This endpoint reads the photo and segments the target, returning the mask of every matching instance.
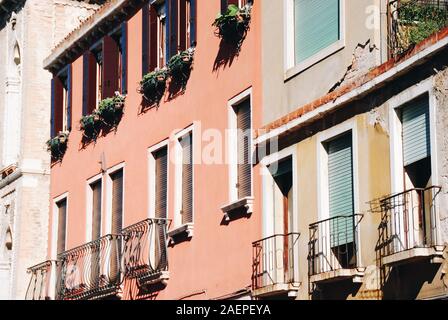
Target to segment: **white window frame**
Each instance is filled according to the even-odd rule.
[[[325,147],[325,143],[337,137],[346,133],[351,132],[352,138],[352,159],[353,181],[353,192],[354,214],[360,214],[359,175],[358,132],[356,118],[353,118],[340,124],[330,128],[317,134],[317,187],[317,205],[318,213],[317,222],[329,219],[329,194],[328,171],[328,153]],[[362,250],[360,230],[360,227],[356,233],[357,263],[357,267],[361,267],[364,265],[362,259]],[[357,221],[355,219],[354,226],[356,228]]]
[[[119,170],[123,170],[123,187],[122,204],[123,208],[122,217],[122,227],[126,226],[125,221],[125,198],[126,172],[125,168],[126,168],[125,162],[116,165],[107,170],[104,178],[106,187],[105,189],[106,193],[106,202],[105,213],[105,223],[102,222],[102,226],[105,226],[105,229],[102,228],[102,236],[106,235],[111,234],[112,222],[112,180],[111,176]]]
[[[52,209],[53,213],[52,222],[52,229],[51,252],[51,259],[56,261],[57,257],[57,241],[58,237],[59,217],[59,213],[57,203],[65,199],[66,199],[66,229],[65,233],[66,241],[66,246],[65,250],[67,250],[68,230],[69,198],[69,194],[70,193],[66,192],[58,196],[53,199]]]
[[[101,181],[101,218],[103,218],[104,208],[104,192],[105,188],[104,177],[102,173],[100,173],[87,180],[86,185],[86,233],[85,235],[86,243],[96,240],[92,238],[93,213],[93,191],[91,185],[100,181]],[[101,219],[101,234],[103,234],[103,230],[104,226],[103,219]]]
[[[338,51],[343,49],[346,45],[346,0],[340,0],[340,29],[339,40],[305,60],[297,64],[295,62],[295,38],[294,11],[294,0],[284,0],[284,40],[285,44],[284,53],[285,53],[284,60],[284,80],[286,81],[328,57]]]
[[[292,188],[294,208],[293,209],[293,224],[291,227],[291,232],[299,233],[299,192],[298,185],[299,177],[297,167],[298,169],[298,160],[297,143],[295,145],[288,147],[277,152],[264,157],[260,162],[260,170],[262,178],[262,235],[263,239],[272,236],[276,234],[275,227],[275,214],[272,209],[273,205],[273,201],[274,191],[272,187],[273,183],[273,178],[268,166],[274,163],[277,163],[289,157],[292,157],[292,166],[293,184]],[[298,254],[294,254],[294,279],[300,279],[300,267]],[[288,234],[288,230],[284,230],[284,234]],[[264,276],[263,281],[268,281]]]
[[[196,135],[195,124],[193,124],[188,127],[184,129],[173,135],[172,139],[173,141],[173,152],[172,156],[174,157],[174,179],[175,177],[174,186],[174,209],[173,216],[174,230],[180,229],[184,227],[188,228],[190,226],[194,225],[195,217],[195,187],[194,189],[195,181],[195,170],[194,165],[197,161],[196,150],[197,150],[196,141],[200,141],[194,136]],[[191,132],[192,138],[192,162],[193,160],[192,177],[193,184],[192,193],[192,210],[193,222],[189,224],[182,224],[182,217],[180,212],[182,207],[182,162],[183,156],[182,151],[182,147],[179,140]],[[192,232],[188,232],[190,236],[192,236]]]
[[[397,110],[407,103],[424,94],[428,94],[429,110],[429,122],[431,153],[431,185],[435,186],[439,185],[437,138],[437,101],[434,90],[434,78],[430,77],[392,97],[388,102],[389,108],[390,154],[391,191],[392,194],[405,191],[404,181],[404,177],[402,145],[402,123]],[[436,243],[440,242],[441,237],[439,209],[439,197],[435,199],[435,229]]]
[[[251,87],[228,101],[228,128],[227,132],[228,136],[227,138],[228,144],[227,156],[228,166],[228,172],[229,186],[228,195],[230,203],[236,202],[243,199],[238,199],[238,190],[237,186],[238,178],[238,152],[234,152],[238,148],[237,125],[237,115],[235,107],[247,99],[250,99],[251,132],[250,153],[251,162],[253,162],[252,156],[254,155],[255,147],[253,140],[254,133],[253,130],[253,91]],[[254,173],[253,166],[251,166],[251,198],[254,194]]]
[[[156,199],[155,195],[156,185],[156,181],[155,177],[156,173],[156,161],[154,155],[157,152],[166,147],[167,149],[167,157],[168,161],[167,166],[167,189],[166,193],[167,201],[167,219],[169,214],[169,183],[170,171],[169,167],[170,161],[169,163],[170,156],[169,139],[166,139],[161,142],[149,148],[148,149],[148,180],[149,184],[148,193],[148,197],[149,201],[148,206],[148,218],[155,218],[155,205]]]

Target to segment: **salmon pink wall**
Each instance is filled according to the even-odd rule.
[[[202,130],[212,128],[220,130],[223,134],[228,125],[228,101],[252,86],[253,128],[258,128],[261,120],[260,51],[260,20],[259,16],[261,1],[255,1],[252,13],[251,27],[240,54],[230,65],[213,72],[214,62],[218,52],[220,41],[214,34],[212,23],[220,7],[220,0],[199,0],[197,12],[197,31],[198,43],[196,49],[194,67],[185,93],[168,102],[165,97],[159,108],[154,108],[143,114],[139,114],[142,96],[136,92],[141,78],[141,31],[142,15],[140,11],[128,21],[128,93],[123,118],[116,133],[112,132],[85,148],[81,148],[82,135],[79,129],[79,122],[82,112],[82,87],[83,69],[82,56],[73,61],[73,129],[70,134],[68,148],[62,162],[53,166],[51,172],[51,208],[55,197],[67,192],[69,196],[68,207],[67,249],[86,243],[86,190],[87,180],[101,173],[100,158],[104,151],[107,169],[125,162],[124,211],[124,227],[148,218],[148,148],[169,137],[173,130],[186,128],[195,122],[199,122]],[[188,296],[195,299],[211,299],[231,293],[251,285],[252,251],[251,243],[261,238],[260,178],[258,174],[258,167],[254,167],[254,194],[256,201],[253,213],[250,218],[243,218],[222,226],[223,214],[219,208],[229,202],[229,173],[227,164],[194,166],[194,235],[192,239],[168,248],[170,278],[167,287],[150,298],[177,299]],[[169,177],[168,216],[173,220],[174,194],[174,165],[169,163]],[[133,288],[124,286],[124,298],[141,299]],[[199,140],[193,140],[194,148],[198,147]],[[173,144],[169,144],[171,153]]]

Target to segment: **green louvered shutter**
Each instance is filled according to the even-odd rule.
[[[403,150],[404,166],[417,162],[430,156],[429,106],[428,96],[423,96],[409,103],[402,107],[401,113],[403,132]]]
[[[295,50],[295,60],[296,64],[301,62],[312,56],[340,39],[340,9],[339,0],[294,0],[294,6]]]
[[[328,167],[329,189],[329,212],[330,218],[344,216],[350,216],[346,218],[337,218],[330,221],[330,237],[331,247],[334,247],[353,242],[354,240],[354,234],[353,215],[354,211],[353,196],[352,141],[352,134],[346,134],[336,139],[328,142]]]

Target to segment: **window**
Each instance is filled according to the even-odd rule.
[[[343,47],[344,21],[344,0],[287,0],[287,49],[287,70],[293,68],[298,72],[316,63]]]
[[[57,254],[63,253],[66,249],[66,233],[67,211],[67,198],[64,198],[56,203],[57,211],[57,250]]]
[[[168,190],[167,186],[168,160],[168,150],[167,146],[166,146],[152,153],[153,161],[154,187],[154,218],[167,219],[167,200]]]
[[[109,35],[104,36],[103,40],[93,46],[89,51],[84,54],[83,61],[83,115],[92,113],[97,107],[100,101],[105,98],[113,96],[116,91],[125,94],[127,91],[127,23],[125,22]]]
[[[100,179],[89,185],[91,194],[92,207],[91,212],[91,220],[92,226],[90,238],[93,241],[101,237],[102,209],[102,180]]]
[[[72,72],[71,65],[69,65],[52,78],[52,122],[51,133],[52,137],[56,135],[61,131],[70,131],[72,126],[71,122],[72,110]]]
[[[175,135],[175,148],[176,152],[175,165],[175,202],[174,227],[182,232],[186,231],[190,237],[191,235],[189,228],[191,229],[194,220],[193,207],[193,127],[190,127]]]
[[[241,199],[252,196],[252,175],[251,152],[252,141],[251,136],[251,116],[250,99],[246,99],[234,108],[236,114],[237,134],[237,151],[238,158],[237,171],[237,183],[236,187],[238,190],[238,198]]]
[[[121,233],[123,222],[123,181],[124,183],[123,169],[120,169],[110,174],[111,188],[111,234],[117,235]]]
[[[196,0],[167,0],[165,1],[155,1],[150,5],[143,7],[142,13],[143,17],[142,44],[143,53],[142,55],[143,75],[157,68],[163,68],[172,56],[196,44]]]
[[[228,6],[232,4],[237,6],[241,8],[245,6],[246,4],[254,2],[251,0],[221,0],[221,12],[225,12],[227,10]]]

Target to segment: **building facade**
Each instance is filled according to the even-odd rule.
[[[448,297],[446,247],[447,242],[446,161],[446,129],[447,33],[447,3],[443,1],[316,1],[287,0],[263,3],[262,20],[273,26],[262,33],[263,53],[263,125],[254,144],[262,148],[272,139],[279,147],[261,161],[261,169],[267,173],[263,176],[262,223],[263,235],[300,233],[297,243],[281,242],[276,245],[285,252],[281,272],[294,273],[295,290],[298,299],[435,299]],[[279,273],[278,268],[271,268],[269,260],[260,259],[260,280],[253,294],[260,298],[279,296],[264,273]],[[438,26],[425,34],[421,29],[430,24]],[[273,164],[280,168],[281,176],[270,168]],[[286,193],[283,186],[286,182],[292,193]],[[260,251],[270,251],[262,246]]]
[[[49,54],[52,47],[63,38],[65,34],[79,24],[82,18],[94,12],[96,5],[77,1],[12,1],[2,0],[0,4],[0,160],[1,173],[0,188],[0,299],[23,299],[28,285],[27,268],[41,261],[47,249],[48,207],[50,175],[50,159],[45,146],[50,126],[50,77],[43,67],[43,59]]]
[[[113,298],[132,299],[213,299],[226,296],[250,299],[252,248],[251,241],[260,237],[258,206],[254,199],[259,197],[259,183],[251,165],[252,151],[250,129],[260,125],[260,38],[259,3],[240,1],[144,1],[110,0],[57,46],[45,61],[45,68],[52,72],[52,155],[50,199],[50,215],[47,262],[35,268],[32,282],[52,284],[48,291],[32,288],[30,298],[85,299]],[[226,13],[229,5],[238,11],[237,29],[222,28],[222,37],[217,36],[217,28],[211,25],[219,12]],[[242,161],[232,161],[238,155],[242,156]],[[226,132],[230,125],[235,130]],[[40,281],[42,273],[47,278]]]
[[[448,294],[448,233],[446,108],[448,99],[448,1],[412,0],[308,0],[250,1],[153,0],[149,1],[111,0],[71,33],[45,58],[44,67],[52,73],[52,106],[50,214],[47,261],[33,269],[29,299],[298,299],[446,299]]]

